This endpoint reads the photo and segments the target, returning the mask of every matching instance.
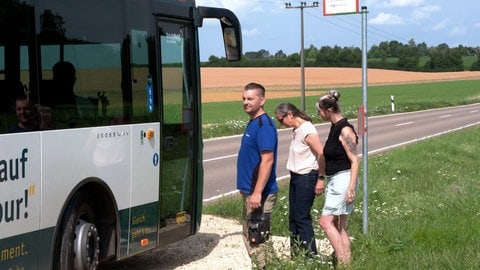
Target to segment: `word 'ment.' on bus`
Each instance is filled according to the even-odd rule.
[[[103,263],[115,261],[178,241],[196,233],[200,227],[203,185],[199,43],[198,29],[206,18],[218,19],[222,30],[227,60],[239,60],[241,53],[241,29],[237,17],[225,8],[196,7],[194,0],[61,0],[1,0],[0,5],[0,269],[95,269]]]

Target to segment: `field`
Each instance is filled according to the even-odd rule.
[[[202,92],[202,102],[234,101],[240,100],[242,90],[244,85],[250,82],[258,82],[265,86],[267,91],[267,98],[271,98],[294,97],[299,96],[301,69],[297,68],[201,68]],[[362,85],[362,68],[305,68],[305,80],[306,96],[318,95],[322,91],[332,88],[338,88]],[[464,80],[473,79],[480,79],[480,71],[471,72],[467,71],[463,72],[444,72],[438,73],[416,72],[397,71],[374,69],[368,69],[367,74],[368,85],[400,84],[439,81]]]

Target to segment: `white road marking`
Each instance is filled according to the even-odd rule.
[[[395,125],[396,127],[401,126],[413,124],[413,122],[411,121],[409,122],[403,123]]]

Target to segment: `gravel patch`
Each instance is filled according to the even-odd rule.
[[[218,270],[248,269],[252,268],[251,261],[245,248],[242,236],[242,227],[239,221],[208,215],[203,215],[200,230],[198,233],[183,240],[169,245],[167,247],[154,250],[147,253],[123,260],[102,269],[127,269],[150,270],[168,269],[187,270],[203,270],[220,269]],[[288,257],[290,252],[289,247],[289,239],[286,237],[280,237],[274,236],[272,239],[274,243],[274,248],[279,255]],[[317,240],[317,246],[321,253],[328,255],[334,252],[327,239]]]
[[[242,228],[241,224],[237,221],[208,215],[203,215],[200,230],[198,233],[183,240],[169,245],[166,247],[154,250],[113,264],[103,269],[133,269],[146,270],[169,269],[206,269],[251,269],[251,263],[241,236]]]

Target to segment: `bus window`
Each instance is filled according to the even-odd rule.
[[[29,6],[24,3],[15,6],[10,12],[2,12],[2,16],[0,16],[0,107],[0,133],[12,132],[19,122],[15,110],[16,99],[24,98],[27,99],[29,104],[34,104],[35,100],[29,89],[30,81],[30,55],[28,50],[28,46],[24,45],[27,41],[31,33],[28,29],[26,22],[29,17]],[[18,23],[13,25],[12,20]],[[24,130],[16,130],[20,132]]]
[[[65,105],[73,104],[77,107],[74,115],[77,119],[77,123],[64,123],[65,120],[56,118],[55,128],[62,128],[88,126],[95,126],[124,123],[123,110],[123,101],[121,87],[122,81],[120,58],[120,44],[108,43],[106,44],[93,44],[63,45],[61,50],[56,46],[42,46],[42,75],[44,79],[40,85],[41,103],[62,110]],[[60,60],[60,52],[64,53]],[[60,65],[62,68],[54,68]],[[53,72],[57,69],[61,72]],[[68,115],[72,121],[72,115]],[[63,115],[57,114],[58,118]]]
[[[154,122],[159,120],[158,94],[156,91],[157,74],[155,72],[155,62],[150,60],[155,58],[149,55],[149,50],[153,49],[155,45],[154,39],[145,31],[133,29],[130,34],[131,40],[130,50],[131,58],[131,69],[132,79],[131,77],[133,108],[133,114],[135,117],[132,121],[145,122]]]

